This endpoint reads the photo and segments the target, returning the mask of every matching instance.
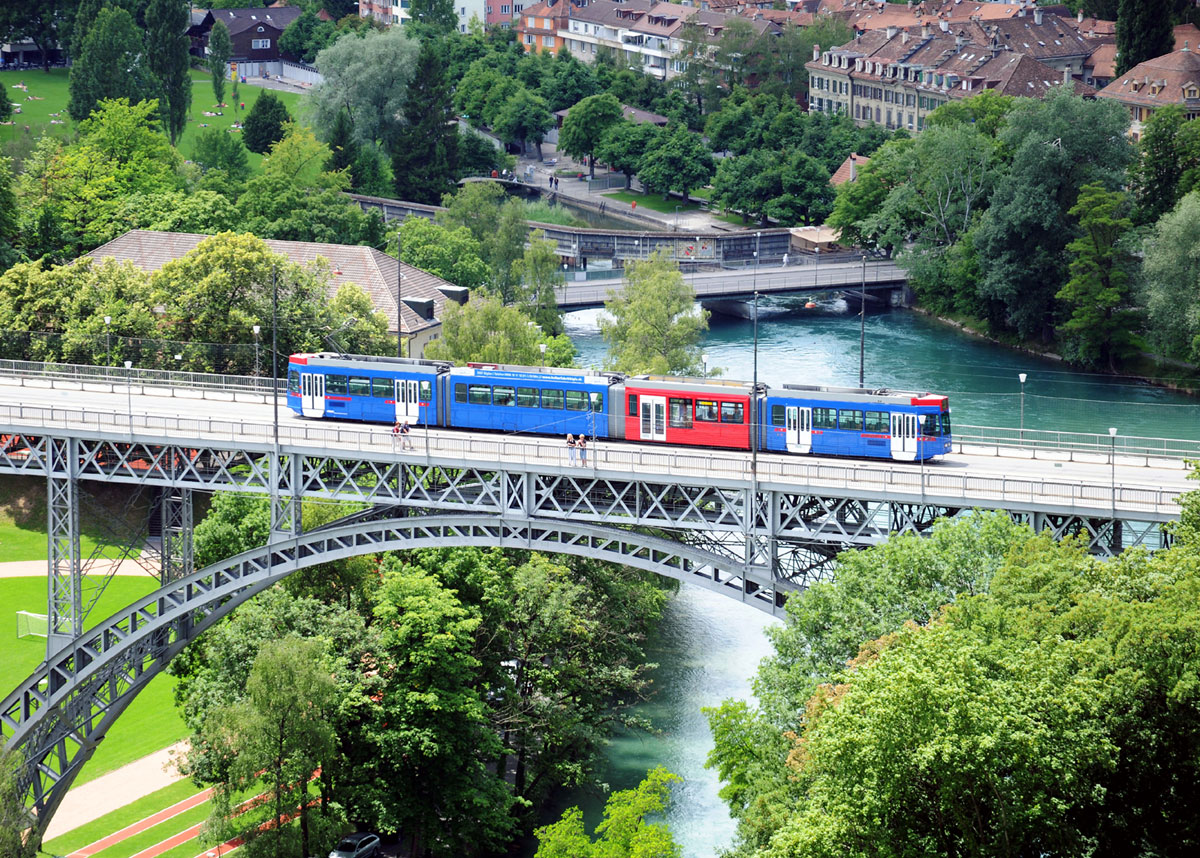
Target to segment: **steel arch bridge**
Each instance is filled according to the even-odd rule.
[[[1179,516],[1173,490],[1145,485],[1119,487],[1062,479],[901,468],[882,463],[842,462],[614,445],[594,450],[590,469],[568,467],[557,440],[425,432],[425,450],[397,453],[386,431],[304,423],[281,426],[217,418],[145,417],[136,428],[132,416],[68,408],[19,406],[0,416],[0,472],[47,478],[50,549],[48,661],[0,704],[0,734],[26,757],[21,782],[35,832],[42,832],[83,764],[142,687],[192,639],[271,583],[300,568],[365,553],[445,545],[496,546],[602,558],[699,584],[771,613],[780,613],[786,594],[826,577],[838,551],[878,543],[894,532],[923,532],[939,517],[979,508],[1001,509],[1039,529],[1084,534],[1101,554],[1160,539],[1158,525]],[[85,632],[81,583],[88,576],[79,541],[80,495],[88,481],[144,486],[160,492],[164,525],[162,588]],[[218,490],[261,494],[271,500],[271,537],[268,545],[195,573],[192,562],[192,493]],[[313,498],[352,502],[365,510],[323,529],[301,532],[300,506]]]

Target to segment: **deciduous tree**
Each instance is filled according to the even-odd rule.
[[[526,141],[531,140],[535,143],[538,161],[542,158],[542,144],[545,134],[554,126],[554,119],[544,99],[530,92],[526,88],[522,88],[505,102],[496,119],[493,127],[505,142],[520,145],[523,154],[525,150]]]
[[[232,53],[232,42],[230,33],[226,24],[217,17],[209,34],[207,49],[207,61],[210,67],[212,86],[217,107],[223,106],[224,102],[226,76],[228,72],[227,66]]]
[[[1200,262],[1195,251],[1200,245],[1200,191],[1194,191],[1184,197],[1176,207],[1158,221],[1146,243],[1142,274],[1142,288],[1148,313],[1148,332],[1151,342],[1160,354],[1184,360],[1200,360]]]
[[[542,358],[538,344],[547,340],[546,336],[535,328],[529,317],[517,306],[506,306],[495,298],[488,296],[477,296],[464,305],[447,304],[444,312],[440,337],[426,346],[426,354],[430,359],[451,361],[460,364],[471,362],[529,365],[537,365]]]
[[[605,306],[609,318],[601,317],[600,330],[608,345],[608,367],[631,374],[698,375],[702,370],[700,338],[708,326],[708,312],[695,306],[695,293],[679,272],[678,265],[663,252],[658,252],[645,261],[631,263],[628,269],[625,288],[621,294],[611,292]]]
[[[192,95],[189,73],[189,39],[187,34],[190,6],[183,0],[151,0],[145,11],[146,29],[146,51],[150,69],[158,79],[161,93],[160,104],[164,126],[172,143],[176,143],[186,126]]]
[[[688,201],[690,191],[706,185],[715,174],[715,164],[711,154],[699,135],[680,124],[676,124],[665,130],[644,156],[638,173],[639,179],[648,191],[662,193],[666,199],[670,191],[679,191],[684,202]]]
[[[556,337],[564,333],[562,314],[556,301],[555,290],[563,281],[563,272],[560,267],[556,243],[546,239],[543,230],[534,230],[529,236],[529,245],[524,251],[523,257],[514,263],[514,272],[523,289],[526,313],[547,337]]]
[[[637,174],[644,156],[656,143],[660,132],[657,126],[650,123],[635,123],[623,120],[609,127],[596,150],[596,156],[600,161],[625,174],[625,189],[630,189],[633,176]]]
[[[291,121],[291,116],[282,101],[269,90],[264,90],[253,104],[244,121],[242,139],[245,146],[249,151],[261,154],[266,153],[272,145],[284,138],[286,132],[284,126]]]
[[[26,811],[24,797],[18,789],[18,775],[22,768],[22,755],[17,751],[11,750],[0,739],[0,854],[14,858],[35,858],[39,845],[36,838],[26,836],[32,827],[32,821]]]
[[[594,177],[595,158],[594,153],[609,128],[622,118],[621,106],[614,97],[606,93],[587,97],[571,108],[559,132],[559,148],[576,158],[588,157],[590,175]]]
[[[465,227],[447,228],[418,217],[409,217],[400,226],[401,257],[402,261],[461,286],[473,289],[486,285],[489,278],[488,266],[481,257],[482,250],[479,244]]]
[[[82,52],[70,69],[68,111],[76,121],[86,119],[104,99],[126,99],[132,103],[155,98],[160,93],[159,84],[148,63],[143,37],[130,13],[119,7],[106,7],[100,11],[84,42]]]

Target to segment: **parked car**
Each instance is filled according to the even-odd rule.
[[[328,858],[374,858],[377,854],[381,840],[377,835],[366,832],[355,832],[344,837],[330,854]]]

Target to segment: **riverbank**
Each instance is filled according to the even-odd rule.
[[[1140,352],[1137,360],[1147,362],[1152,368],[1150,373],[1129,370],[1113,371],[1101,368],[1086,371],[1159,387],[1189,396],[1200,398],[1200,366],[1168,359],[1150,353]],[[1045,350],[999,338],[979,330],[963,320],[940,315],[916,303],[905,308],[925,317],[988,343],[1042,359],[1054,361],[1081,372],[1085,371],[1072,365],[1056,352]],[[1167,372],[1170,368],[1182,371],[1186,382],[1158,373]]]

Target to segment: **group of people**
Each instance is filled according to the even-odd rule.
[[[559,178],[553,175],[548,178],[549,185],[551,189],[557,191],[559,186]]]
[[[394,439],[399,438],[401,445],[401,449],[410,450],[414,449],[411,439],[411,427],[408,421],[395,421],[392,432]]]
[[[580,464],[585,467],[587,466],[587,439],[585,435],[581,434],[577,438],[569,432],[566,437],[566,443],[568,451],[568,457],[571,465],[576,465],[578,456]]]

